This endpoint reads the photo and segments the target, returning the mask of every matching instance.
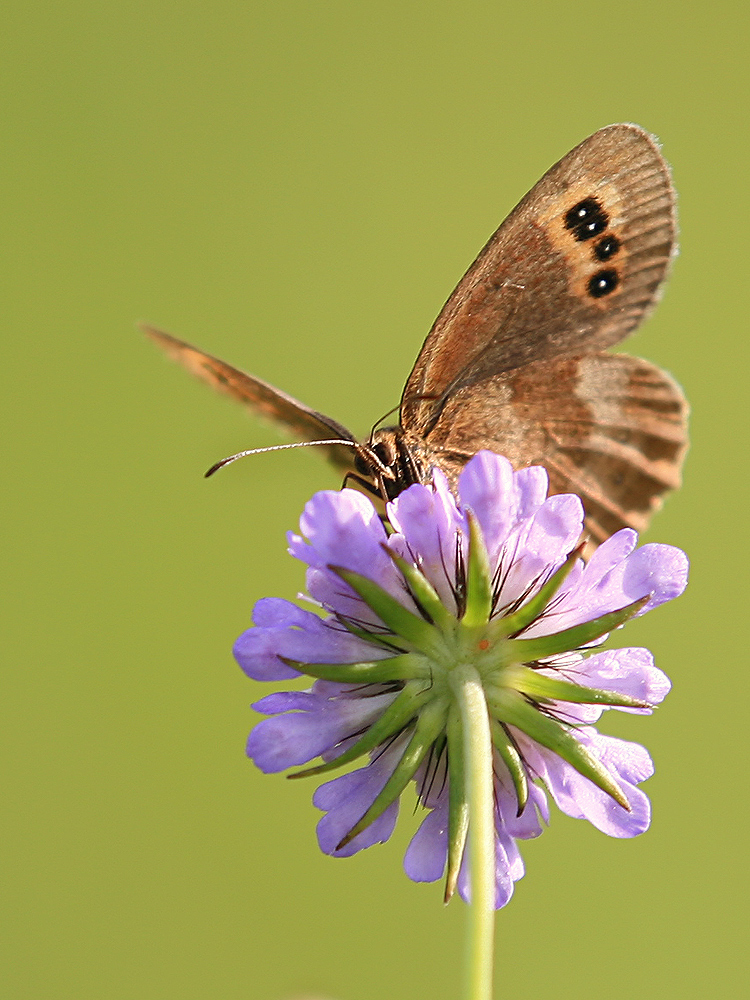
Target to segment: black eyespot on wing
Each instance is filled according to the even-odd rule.
[[[617,254],[621,246],[621,242],[618,237],[612,234],[607,234],[600,239],[593,247],[593,253],[596,259],[603,262],[608,260]]]
[[[611,293],[619,285],[619,275],[615,269],[604,269],[597,272],[589,279],[588,286],[589,294],[594,298],[599,298]]]
[[[609,218],[600,202],[594,198],[588,197],[579,202],[566,212],[564,218],[565,228],[571,231],[576,240],[581,241],[590,239],[605,231],[609,223]]]

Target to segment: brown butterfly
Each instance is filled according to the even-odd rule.
[[[615,124],[590,135],[549,170],[502,223],[452,293],[427,336],[402,394],[398,426],[376,429],[367,442],[360,442],[344,427],[266,383],[156,329],[145,328],[147,333],[193,373],[309,442],[323,442],[330,459],[368,490],[388,500],[414,482],[429,482],[431,467],[443,469],[452,485],[464,464],[481,448],[505,454],[517,468],[540,463],[549,471],[551,493],[575,492],[583,498],[590,536],[598,543],[626,524],[642,531],[666,491],[677,488],[687,444],[687,402],[669,375],[645,360],[603,351],[626,337],[653,307],[675,251],[675,196],[668,167],[654,139],[637,125]]]

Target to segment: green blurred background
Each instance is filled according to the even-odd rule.
[[[498,222],[550,164],[597,127],[620,120],[638,122],[661,137],[680,196],[682,251],[663,303],[627,348],[667,367],[683,383],[694,410],[684,489],[656,520],[647,538],[682,545],[693,559],[693,580],[686,597],[629,629],[629,641],[650,644],[676,688],[655,718],[609,718],[607,731],[646,742],[655,758],[653,829],[633,842],[618,842],[556,813],[546,835],[523,848],[528,873],[498,920],[497,997],[696,997],[739,994],[747,981],[746,655],[741,638],[747,619],[748,135],[746,6],[737,2],[436,2],[74,2],[6,5],[2,33],[3,406],[7,660],[4,773],[5,937],[1,994],[10,998],[333,998],[337,1000],[452,998],[458,994],[465,910],[458,900],[444,910],[438,886],[414,886],[401,872],[402,853],[416,822],[407,803],[394,841],[345,862],[321,856],[315,845],[312,787],[260,775],[242,755],[258,689],[233,664],[229,647],[262,594],[292,597],[302,587],[302,570],[285,553],[284,534],[313,490],[339,483],[318,457],[303,451],[249,459],[206,483],[203,469],[232,451],[276,442],[276,435],[169,364],[135,331],[135,321],[150,320],[270,380],[361,433],[395,403],[423,337],[451,289]]]

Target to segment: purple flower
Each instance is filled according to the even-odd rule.
[[[547,496],[547,473],[537,466],[515,472],[506,459],[482,451],[465,466],[454,497],[440,471],[431,486],[413,485],[388,505],[385,523],[364,495],[351,490],[318,493],[306,504],[298,535],[289,534],[289,552],[307,564],[307,589],[317,610],[309,612],[281,599],[262,599],[254,609],[254,626],[237,639],[234,653],[242,669],[253,679],[275,681],[307,675],[317,679],[309,690],[270,694],[253,706],[268,716],[252,730],[246,751],[263,772],[274,772],[322,758],[322,763],[295,774],[322,774],[362,757],[368,763],[318,787],[313,803],[325,813],[318,826],[320,848],[333,856],[347,856],[390,837],[396,821],[400,794],[412,779],[427,814],[405,853],[405,871],[414,881],[435,881],[447,873],[446,895],[469,893],[466,858],[467,794],[462,765],[462,728],[454,697],[457,672],[470,671],[481,680],[493,744],[496,907],[505,905],[524,869],[516,841],[538,836],[549,817],[547,792],[567,815],[586,819],[612,837],[630,837],[645,831],[650,821],[649,801],[638,786],[653,773],[650,757],[642,746],[599,734],[594,725],[609,708],[645,714],[663,699],[671,686],[645,649],[592,650],[625,621],[681,594],[687,582],[687,559],[679,549],[655,543],[636,549],[637,535],[626,528],[603,543],[586,565],[582,559],[583,506],[575,495]]]

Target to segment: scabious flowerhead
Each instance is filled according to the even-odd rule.
[[[307,589],[321,616],[280,599],[261,599],[253,611],[254,626],[237,639],[234,656],[250,678],[268,681],[292,680],[303,674],[317,678],[310,689],[269,694],[253,707],[268,716],[250,734],[247,751],[261,771],[274,772],[322,758],[323,763],[296,774],[322,774],[362,757],[366,765],[320,785],[312,800],[325,814],[318,824],[319,847],[328,854],[344,857],[390,837],[397,818],[399,795],[412,779],[427,814],[406,851],[405,873],[414,881],[436,881],[447,871],[446,898],[457,888],[465,899],[469,888],[466,855],[468,813],[461,717],[456,704],[456,680],[470,672],[483,688],[493,743],[496,907],[506,904],[524,870],[516,840],[537,837],[549,816],[547,792],[566,814],[587,820],[612,837],[630,837],[645,831],[650,821],[649,800],[637,786],[653,773],[652,761],[643,746],[599,734],[593,725],[607,708],[646,714],[663,699],[671,685],[644,648],[590,651],[627,620],[679,595],[687,583],[687,559],[679,549],[655,543],[636,549],[637,534],[625,528],[603,543],[586,565],[580,557],[584,508],[576,495],[547,496],[548,476],[540,466],[514,471],[506,459],[484,451],[473,458],[461,473],[455,497],[438,471],[431,486],[413,485],[388,504],[385,523],[362,493],[351,490],[316,493],[303,511],[299,535],[289,534],[289,552],[307,564]]]

